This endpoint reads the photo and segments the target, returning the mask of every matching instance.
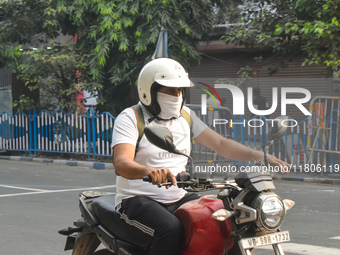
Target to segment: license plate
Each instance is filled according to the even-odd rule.
[[[282,231],[284,232],[279,232],[260,236],[256,236],[254,237],[241,239],[239,242],[240,246],[244,249],[248,249],[260,246],[269,245],[286,242],[290,241],[290,236],[289,231]]]

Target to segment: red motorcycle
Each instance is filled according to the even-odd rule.
[[[177,176],[178,186],[190,192],[197,192],[217,190],[217,195],[203,195],[200,199],[188,202],[180,207],[175,213],[182,223],[184,228],[183,239],[179,255],[251,255],[251,250],[259,246],[272,245],[275,255],[284,255],[281,243],[290,241],[290,235],[288,231],[281,231],[281,226],[285,218],[286,212],[294,206],[294,202],[287,199],[283,200],[273,192],[275,188],[271,175],[264,166],[254,166],[251,173],[242,172],[236,176],[234,181],[222,181],[217,183],[210,179],[190,178],[190,174],[182,173]],[[129,242],[129,236],[115,211],[114,200],[114,194],[87,191],[80,194],[79,203],[81,214],[81,218],[74,222],[75,227],[69,227],[58,232],[67,236],[65,250],[73,250],[73,255],[107,255],[111,254],[126,255],[148,255],[151,248],[140,243],[133,243]],[[176,149],[173,143],[172,135],[167,128],[157,127],[145,127],[145,134],[151,143],[172,153],[183,154]],[[270,146],[276,141],[282,138],[287,129],[282,126],[279,120],[274,123],[272,140],[268,142],[264,148],[265,156],[265,165],[268,165],[266,154]],[[97,250],[101,243],[107,248]],[[172,183],[163,183],[158,186],[170,185]],[[151,181],[149,177],[145,177],[144,181]]]

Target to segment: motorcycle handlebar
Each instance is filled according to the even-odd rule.
[[[144,178],[143,176],[143,181],[146,182],[152,183],[150,182],[152,182],[152,178],[149,176],[145,176]]]
[[[176,180],[179,181],[189,181],[190,179],[190,174],[186,173],[180,173],[176,176]],[[146,182],[152,183],[150,182],[152,182],[152,178],[149,176],[145,176],[144,178],[143,176],[143,181]],[[168,178],[168,182],[172,182],[170,178]]]
[[[234,186],[236,186],[231,183],[235,181],[230,182],[214,183],[214,181],[210,179],[190,179],[190,174],[186,173],[181,173],[176,176],[177,182],[177,186],[178,188],[182,188],[188,191],[194,192],[206,190],[218,189],[222,189],[227,187]],[[173,184],[169,178],[167,183],[160,183],[156,185],[159,187],[167,186]],[[152,180],[150,176],[145,176],[144,178],[143,176],[143,181],[152,183]]]

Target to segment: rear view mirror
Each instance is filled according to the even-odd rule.
[[[173,141],[173,137],[171,132],[168,128],[159,126],[153,126],[149,127],[145,127],[144,133],[149,142],[158,147],[171,153],[179,154],[180,153],[176,148]]]
[[[193,160],[190,156],[183,153],[177,149],[175,145],[173,140],[173,136],[171,132],[167,127],[157,126],[149,126],[144,128],[144,133],[148,141],[152,144],[162,149],[175,154],[182,155],[190,159],[190,166],[189,170],[191,177],[193,174],[193,168],[194,170]]]
[[[271,132],[271,139],[275,141],[277,141],[284,137],[287,130],[287,127],[283,124],[284,122],[289,120],[287,116],[281,116],[279,117],[274,119],[273,122],[273,126]]]

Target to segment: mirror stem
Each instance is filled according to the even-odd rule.
[[[270,140],[272,141],[268,141],[264,147],[263,145],[264,159],[265,166],[269,167],[269,163],[268,160],[267,155],[269,148],[273,145],[274,141],[275,140]]]
[[[182,155],[188,158],[190,163],[189,172],[191,178],[194,178],[194,165],[192,157],[181,152],[177,150],[176,151],[175,153],[181,155]]]

